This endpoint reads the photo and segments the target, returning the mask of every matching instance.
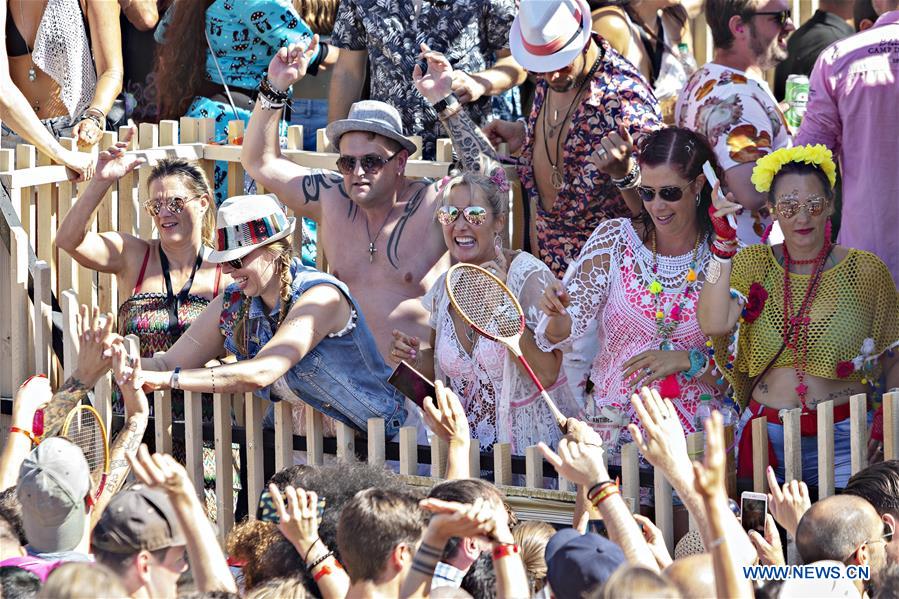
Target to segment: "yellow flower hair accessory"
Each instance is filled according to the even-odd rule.
[[[783,166],[789,163],[800,162],[817,166],[825,173],[832,189],[835,185],[836,179],[836,166],[833,160],[832,153],[827,147],[821,144],[816,144],[780,149],[759,159],[754,167],[751,180],[758,192],[766,193],[770,191],[773,179]]]

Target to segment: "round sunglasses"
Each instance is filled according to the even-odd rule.
[[[779,218],[785,219],[789,219],[795,216],[804,208],[810,216],[818,216],[822,214],[827,206],[827,202],[825,198],[816,195],[809,198],[804,202],[793,200],[778,201],[775,205],[775,212]]]
[[[204,194],[200,194],[189,198],[184,198],[176,196],[166,200],[150,199],[144,201],[144,206],[150,215],[157,216],[164,205],[170,213],[176,214],[180,214],[183,210],[186,203],[202,196]]]
[[[470,206],[460,210],[460,209],[454,206],[441,206],[437,212],[437,219],[440,224],[446,226],[450,225],[456,221],[461,213],[465,220],[472,225],[477,226],[483,225],[486,221],[488,212],[485,207],[477,206]]]
[[[337,159],[336,164],[338,171],[344,175],[351,175],[355,170],[358,161],[365,174],[376,174],[388,163],[396,157],[402,150],[399,150],[390,156],[385,158],[377,154],[367,154],[361,157],[342,155]]]
[[[646,202],[650,202],[654,200],[657,194],[663,200],[667,202],[676,202],[682,199],[683,195],[683,191],[697,179],[695,178],[684,185],[680,187],[674,186],[665,186],[658,189],[644,186],[639,186],[636,188],[637,194],[641,201]]]

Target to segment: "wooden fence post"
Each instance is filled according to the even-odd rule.
[[[310,406],[305,406],[306,440],[307,464],[313,466],[323,465],[323,436],[322,413]]]
[[[496,443],[494,446],[494,474],[495,484],[508,486],[512,484],[511,444],[507,443]]]
[[[244,404],[246,416],[246,464],[242,466],[247,468],[247,494],[250,503],[248,513],[250,519],[256,519],[256,510],[251,506],[265,489],[264,462],[264,451],[262,422],[266,408],[269,402],[250,393],[246,393]]]
[[[639,512],[640,498],[640,485],[639,470],[638,449],[635,443],[631,442],[622,446],[621,451],[621,487],[623,496],[631,500],[631,509],[637,513]]]
[[[367,422],[367,433],[368,441],[367,445],[368,455],[367,462],[373,466],[383,466],[385,462],[385,445],[386,441],[385,434],[385,424],[383,419],[379,418],[369,418]]]
[[[890,460],[899,458],[899,392],[892,392],[883,394],[883,423],[884,445],[884,460]]]
[[[834,419],[833,412],[834,408],[833,401],[818,403],[816,408],[817,418],[818,480],[819,501],[834,494],[835,487],[834,474]]]
[[[751,432],[753,444],[752,456],[753,468],[753,488],[754,492],[763,493],[768,493],[767,470],[769,463],[767,417],[763,416],[762,417],[751,420],[752,428]],[[749,432],[744,430],[743,435]]]
[[[220,544],[224,544],[225,538],[233,526],[234,514],[233,489],[233,464],[230,398],[223,394],[217,392],[214,396],[214,428],[215,434],[214,443],[216,458],[216,477],[215,484],[216,506],[216,525]]]
[[[850,397],[850,439],[851,461],[851,474],[853,475],[867,466],[867,450],[868,434],[867,411],[867,398],[865,394],[857,394]]]
[[[802,457],[801,444],[800,421],[801,408],[795,408],[784,413],[783,423],[784,445],[785,479],[787,482],[793,480],[802,481]]]
[[[275,465],[276,471],[293,465],[293,428],[292,405],[285,401],[280,401],[273,404],[274,409],[275,429]]]

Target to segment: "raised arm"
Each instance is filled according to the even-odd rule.
[[[737,324],[741,310],[740,302],[730,294],[731,285],[732,259],[737,251],[737,241],[736,232],[727,221],[726,216],[735,213],[740,207],[732,193],[728,193],[725,199],[720,198],[718,185],[712,191],[713,205],[710,209],[715,235],[712,248],[712,256],[708,264],[697,310],[697,318],[704,335],[717,336],[729,334]]]
[[[151,456],[148,451],[146,445],[141,445],[136,455],[128,457],[137,479],[148,486],[164,490],[169,497],[186,540],[186,549],[193,576],[198,592],[205,593],[216,591],[237,594],[237,588],[233,577],[215,534],[184,467],[169,455],[157,453]]]
[[[118,0],[121,10],[131,24],[140,31],[149,31],[156,27],[159,20],[159,16],[157,4],[157,0]]]
[[[329,284],[320,284],[309,289],[296,301],[272,338],[253,358],[210,368],[193,368],[182,370],[179,375],[179,388],[188,391],[217,392],[253,392],[271,385],[302,359],[329,334],[338,332],[344,328],[350,316],[350,307],[347,300],[337,288]],[[173,372],[165,371],[143,375],[153,389],[168,387]],[[204,356],[204,360],[193,359],[191,366],[203,365],[215,356]],[[182,363],[170,358],[170,351],[164,358],[167,364],[177,365]],[[204,314],[214,305],[214,301]]]
[[[33,428],[34,416],[38,409],[50,401],[52,394],[46,375],[36,375],[24,381],[16,392],[13,403],[10,435],[7,439],[0,454],[0,492],[16,484],[22,463],[28,455],[32,448],[32,443],[38,433]]]
[[[437,113],[438,117],[452,139],[454,149],[459,156],[465,171],[480,171],[482,155],[499,162],[498,155],[487,138],[462,109],[458,102]],[[421,44],[421,57],[427,61],[427,73],[423,73],[417,63],[412,74],[414,84],[423,97],[433,105],[450,97],[452,93],[454,72],[452,66],[443,54],[432,50],[425,44]]]
[[[470,430],[466,415],[460,401],[453,391],[445,387],[442,381],[435,380],[435,398],[425,397],[422,407],[422,413],[426,424],[430,430],[448,445],[447,468],[445,479],[450,480],[471,478],[469,455],[471,439]]]
[[[346,118],[352,104],[360,99],[367,71],[368,53],[366,45],[366,34],[363,23],[357,17],[358,7],[355,0],[342,0],[338,6],[334,27],[330,41],[331,46],[339,49],[339,56],[333,70],[329,92],[328,111],[328,122]]]
[[[222,357],[225,353],[224,343],[225,338],[219,327],[219,323],[223,306],[223,295],[221,294],[210,302],[200,315],[168,351],[152,358],[144,358],[139,361],[143,371],[142,375],[145,382],[145,389],[156,389],[165,386],[154,384],[160,375],[159,371],[165,371],[169,377],[173,368],[177,366],[184,368],[199,368],[211,360]],[[166,385],[169,379],[165,378]]]
[[[120,275],[134,258],[146,252],[147,242],[134,236],[113,231],[97,233],[90,230],[90,224],[106,192],[116,181],[142,164],[146,160],[126,153],[127,144],[135,128],[131,128],[127,137],[99,154],[96,174],[84,191],[65,216],[58,229],[55,244],[65,251],[83,267],[102,272]]]
[[[339,186],[342,180],[338,175],[309,169],[296,164],[283,156],[279,143],[279,124],[288,89],[304,77],[310,61],[317,49],[319,37],[315,36],[309,45],[295,44],[281,48],[271,60],[268,70],[268,81],[274,91],[267,93],[260,91],[260,101],[256,101],[244,138],[241,154],[241,163],[250,175],[268,190],[274,192],[282,202],[301,216],[319,220],[321,211],[318,195],[321,190]],[[276,98],[274,94],[283,94],[283,99]]]

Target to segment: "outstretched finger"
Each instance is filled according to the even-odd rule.
[[[775,503],[779,504],[784,500],[784,496],[773,469],[770,465],[767,469],[766,474],[767,479],[771,496]]]
[[[278,517],[281,522],[287,522],[287,512],[284,500],[280,491],[277,485],[273,483],[270,483],[268,488],[272,501],[277,513]]]
[[[636,445],[639,451],[645,456],[648,452],[648,445],[646,444],[641,431],[639,427],[632,423],[627,426],[628,430],[631,434],[633,441]]]
[[[562,459],[559,455],[543,442],[539,442],[538,447],[543,454],[547,461],[557,470],[561,467],[563,463]]]

